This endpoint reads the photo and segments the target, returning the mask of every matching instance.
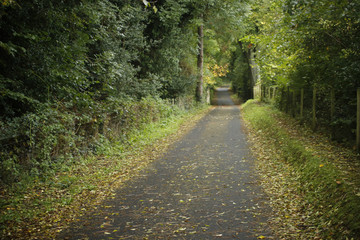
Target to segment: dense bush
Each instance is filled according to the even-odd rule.
[[[1,175],[2,181],[8,184],[18,181],[21,174],[41,175],[45,173],[54,171],[54,165],[70,160],[76,156],[96,150],[97,139],[108,140],[121,136],[125,139],[127,130],[140,126],[144,122],[161,118],[165,112],[169,112],[169,105],[164,104],[163,99],[174,102],[194,96],[199,77],[198,56],[200,52],[198,28],[204,25],[205,41],[204,85],[214,86],[227,70],[228,61],[234,40],[239,29],[239,18],[242,14],[244,4],[234,0],[221,1],[217,0],[206,1],[172,0],[147,1],[119,0],[72,0],[68,1],[42,0],[19,1],[5,0],[0,2],[0,133]],[[216,69],[221,69],[221,74],[217,73]]]
[[[142,1],[121,0],[67,1],[55,1],[30,0],[26,1],[2,1],[0,7],[0,142],[0,172],[2,184],[11,184],[21,180],[25,175],[42,176],[53,173],[64,162],[70,163],[78,156],[96,151],[101,139],[121,139],[126,141],[126,134],[132,129],[170,114],[174,106],[159,98],[184,99],[195,92],[196,67],[190,68],[192,59],[196,59],[197,41],[192,29],[197,27],[189,23],[196,15],[189,13],[190,9],[187,1],[162,1],[157,4],[157,14],[150,8],[145,7]]]
[[[129,100],[119,101],[113,101],[105,105],[98,105],[91,116],[88,112],[73,111],[73,109],[66,109],[65,106],[45,106],[35,112],[26,114],[6,122],[0,122],[1,126],[1,149],[0,180],[2,184],[11,184],[22,180],[28,176],[44,178],[53,173],[65,164],[71,164],[75,161],[77,156],[97,153],[97,149],[101,146],[103,140],[110,141],[116,141],[126,145],[128,134],[134,129],[141,129],[143,125],[155,121],[168,117],[179,112],[178,108],[186,108],[191,107],[192,100],[175,104],[158,98],[149,97],[144,98],[139,101]]]

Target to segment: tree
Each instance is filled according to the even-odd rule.
[[[204,72],[203,74],[204,56],[204,45],[203,40],[204,36],[203,31],[203,25],[199,25],[201,26],[198,26],[198,54],[197,58],[198,76],[196,92],[196,97],[197,101],[201,102],[203,99],[203,86],[204,82],[203,78]]]

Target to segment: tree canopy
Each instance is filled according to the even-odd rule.
[[[247,28],[239,38],[240,44],[234,54],[230,65],[231,71],[228,77],[232,80],[234,88],[246,98],[250,97],[253,84],[260,84],[268,87],[273,86],[279,89],[291,89],[294,98],[299,94],[301,88],[305,89],[305,110],[311,111],[312,89],[317,89],[317,110],[318,121],[322,121],[326,126],[331,126],[338,130],[339,135],[338,139],[349,137],[354,140],[352,133],[356,126],[356,89],[360,87],[359,74],[360,49],[359,38],[360,23],[359,18],[359,12],[360,4],[355,1],[342,0],[336,1],[315,1],[309,0],[305,1],[285,0],[274,1],[264,0],[250,0],[248,4],[249,10],[242,26]],[[289,102],[288,97],[284,94],[276,99],[278,105]],[[334,116],[330,116],[330,109],[331,101],[336,101],[335,106]],[[256,77],[251,75],[255,72],[248,69],[256,70]],[[331,97],[330,91],[334,92]]]

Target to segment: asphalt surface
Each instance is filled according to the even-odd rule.
[[[98,207],[96,211],[90,212],[78,222],[59,235],[58,239],[243,239],[272,239],[267,223],[268,218],[271,214],[271,210],[267,204],[267,198],[257,182],[258,176],[253,168],[253,161],[241,123],[239,107],[234,105],[226,88],[220,88],[217,92],[217,106],[208,114],[182,139],[175,143],[165,155],[151,164],[147,169],[143,171],[140,177],[129,182],[122,188],[117,191],[115,196]]]

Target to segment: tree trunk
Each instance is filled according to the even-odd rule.
[[[253,89],[256,83],[255,84],[254,77],[252,68],[251,55],[251,49],[248,49],[246,52],[246,57],[248,62],[248,66],[249,82],[250,88]],[[254,99],[255,97],[254,93],[252,90],[251,93],[249,97],[250,99]]]
[[[356,137],[356,148],[358,153],[360,153],[360,88],[358,88],[357,91],[357,120]]]
[[[313,93],[313,100],[312,115],[312,126],[313,130],[316,130],[317,125],[316,112],[316,98],[317,90],[314,86]]]
[[[197,86],[196,91],[196,99],[198,102],[202,102],[203,100],[203,60],[204,62],[203,55],[203,25],[200,25],[198,28],[198,49],[199,49],[197,62],[198,72],[199,73],[198,78]]]

